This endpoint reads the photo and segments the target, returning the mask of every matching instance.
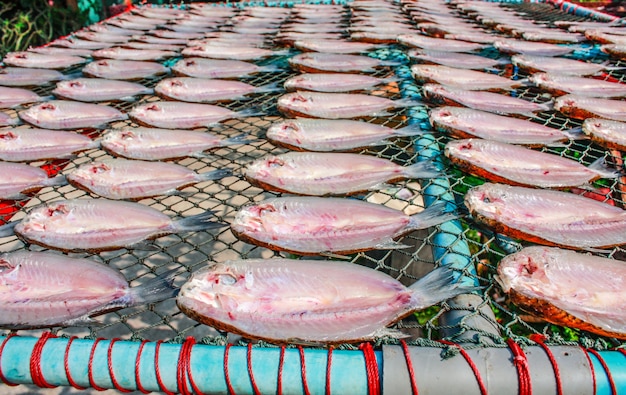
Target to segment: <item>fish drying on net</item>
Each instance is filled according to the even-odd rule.
[[[539,56],[560,56],[568,54],[576,49],[574,46],[566,46],[548,43],[525,41],[526,40],[506,39],[496,40],[493,44],[494,47],[501,52],[509,54],[519,54]]]
[[[439,177],[442,173],[430,162],[421,162],[404,167],[385,159],[372,156],[344,153],[291,152],[279,155],[270,155],[257,160],[247,165],[244,173],[247,179],[253,184],[258,185],[267,190],[315,196],[353,194],[361,192],[381,189],[388,186],[387,182],[392,182],[404,179],[418,179]]]
[[[197,173],[183,166],[172,163],[162,162],[149,162],[136,160],[116,159],[110,159],[101,161],[88,163],[81,165],[65,176],[69,182],[76,187],[109,199],[139,199],[152,196],[173,194],[178,190],[190,185],[206,181],[219,179],[230,175],[231,171],[227,169],[214,170],[203,173]]]
[[[51,93],[60,98],[88,102],[115,101],[134,101],[137,95],[152,94],[154,90],[137,83],[125,81],[100,79],[101,78],[79,78],[71,80],[58,82],[56,87]]]
[[[283,90],[275,83],[259,86],[254,86],[243,82],[230,80],[209,79],[186,77],[176,77],[162,80],[155,87],[155,92],[160,96],[167,99],[199,103],[208,103],[237,100],[247,100],[249,95],[274,92]]]
[[[20,199],[24,198],[26,194],[34,193],[44,187],[62,185],[66,184],[65,178],[61,176],[52,178],[49,178],[47,172],[41,168],[19,163],[12,163],[0,162],[0,174],[3,174],[0,178],[0,199]]]
[[[42,129],[12,128],[0,129],[0,160],[14,162],[23,162],[53,159],[61,159],[68,158],[79,152],[100,147],[99,143],[82,134],[66,131]]]
[[[3,60],[3,63],[8,66],[31,68],[58,69],[62,69],[81,64],[86,63],[88,60],[82,57],[75,56],[47,55],[21,51],[23,52],[11,52],[6,55]]]
[[[104,264],[89,259],[75,258],[49,252],[19,251],[0,255],[0,280],[5,291],[0,298],[0,327],[10,329],[25,329],[58,326],[74,326],[95,324],[92,317],[109,311],[156,302],[176,296],[179,290],[172,286],[174,273],[167,273],[148,280],[139,286],[130,287],[124,276],[118,271]]]
[[[626,96],[626,84],[590,78],[552,73],[536,73],[529,77],[530,81],[540,88],[561,96],[568,93],[586,97],[609,98],[621,98]]]
[[[447,212],[445,204],[433,205],[413,215],[407,215],[400,211],[380,205],[353,199],[318,197],[284,197],[267,199],[256,204],[243,207],[239,210],[231,224],[231,230],[241,240],[272,249],[304,255],[316,255],[329,253],[346,254],[374,249],[397,249],[407,247],[393,240],[416,229],[424,229],[456,218],[455,214]]]
[[[579,329],[600,335],[613,338],[626,339],[626,320],[624,316],[624,292],[626,288],[624,271],[626,267],[622,261],[550,247],[535,246],[527,247],[516,253],[503,258],[498,267],[497,280],[504,292],[508,294],[510,301],[524,310],[553,324]]]
[[[18,118],[14,118],[7,114],[3,112],[0,112],[0,127],[9,126],[13,126],[17,125],[21,122]]]
[[[161,64],[156,62],[143,61],[125,60],[104,59],[94,61],[84,66],[82,72],[85,76],[108,79],[123,80],[134,80],[152,77],[168,73],[169,69]]]
[[[588,118],[583,122],[582,131],[598,144],[606,148],[626,151],[626,123],[622,122],[598,118]]]
[[[202,57],[215,59],[238,60],[246,61],[247,60],[255,60],[275,56],[284,55],[285,51],[277,51],[261,48],[241,46],[234,45],[226,46],[203,45],[199,46],[188,47],[182,51],[182,54],[187,57]]]
[[[182,287],[177,300],[178,307],[190,317],[200,322],[224,331],[240,334],[249,339],[261,339],[276,343],[302,344],[341,343],[366,341],[381,337],[402,338],[408,336],[397,330],[386,327],[413,313],[458,295],[475,291],[473,287],[454,282],[454,272],[446,267],[439,267],[408,287],[384,273],[356,264],[337,261],[293,260],[276,259],[250,259],[210,264],[194,273]]]
[[[92,54],[93,58],[100,59],[133,60],[138,61],[154,61],[171,58],[172,57],[178,56],[178,53],[173,51],[167,51],[152,49],[132,49],[120,47],[113,47],[109,48],[106,48],[94,51]]]
[[[56,70],[27,68],[19,67],[5,67],[0,70],[0,86],[31,86],[42,85],[53,81],[57,81],[67,79],[65,75]]]
[[[505,64],[509,60],[497,59],[493,59],[477,55],[454,52],[448,52],[436,50],[428,50],[412,49],[407,52],[408,56],[425,63],[432,63],[459,69],[488,69]]]
[[[356,42],[341,40],[312,40],[302,39],[294,42],[294,47],[303,51],[348,54],[356,54],[363,53],[374,50],[380,47],[379,45],[367,43]]]
[[[172,68],[172,71],[178,75],[199,78],[225,78],[223,79],[241,78],[258,73],[277,72],[281,70],[278,66],[272,65],[259,66],[248,62],[237,60],[209,59],[192,57],[179,60]]]
[[[385,126],[362,121],[348,120],[312,119],[300,118],[299,119],[287,120],[272,124],[268,130],[266,136],[273,144],[300,151],[304,150],[325,152],[332,151],[349,151],[364,147],[377,146],[388,144],[392,139],[400,137],[411,137],[423,134],[421,128],[416,124],[407,126],[399,129],[395,129]]]
[[[43,46],[45,47],[29,48],[28,51],[29,52],[47,55],[64,56],[76,56],[80,57],[87,58],[91,57],[93,50],[87,49],[70,48],[47,46]],[[50,69],[40,69],[43,70],[52,70]]]
[[[398,36],[397,37],[397,41],[404,46],[423,49],[450,52],[472,52],[481,50],[487,47],[485,44],[475,43],[464,41],[447,39],[435,38],[420,34],[403,34]]]
[[[624,67],[609,66],[604,63],[592,63],[568,58],[543,56],[523,55],[519,54],[511,57],[511,62],[515,65],[526,70],[533,72],[539,71],[544,72],[558,74],[580,76],[597,74],[603,71],[622,70]]]
[[[128,119],[127,115],[112,107],[103,105],[62,100],[53,100],[47,102],[32,106],[26,110],[19,113],[19,117],[24,121],[34,126],[49,129],[68,129],[91,128],[100,128],[111,122]]]
[[[63,47],[77,49],[85,49],[96,50],[110,47],[114,45],[113,43],[108,43],[86,40],[73,37],[67,38],[61,38],[54,40],[49,44],[52,46]]]
[[[417,81],[426,82],[434,82],[448,87],[469,90],[508,90],[525,85],[527,81],[521,80],[513,80],[499,76],[495,74],[472,70],[461,69],[439,65],[423,65],[419,64],[411,66],[411,72],[413,76]]]
[[[367,75],[344,73],[304,73],[292,77],[284,82],[285,90],[290,91],[304,90],[321,92],[334,93],[370,90],[379,85],[387,84],[398,81],[396,77],[384,78],[380,78]]]
[[[569,117],[582,120],[595,117],[619,121],[626,121],[626,102],[622,100],[616,100],[590,97],[568,94],[557,98],[554,103],[554,108],[565,115]]]
[[[399,62],[388,61],[384,61],[370,57],[361,55],[338,54],[330,53],[315,53],[312,52],[295,55],[288,60],[290,65],[294,70],[302,72],[328,72],[347,73],[374,72],[378,67],[394,66],[398,66]]]
[[[496,232],[540,244],[577,249],[608,248],[626,243],[626,211],[614,206],[589,198],[566,192],[511,186],[500,184],[485,183],[468,191],[465,197],[465,205],[476,220],[493,228]]]
[[[617,57],[621,59],[626,59],[626,44],[606,44],[601,47],[601,50],[604,52]]]
[[[43,97],[27,89],[0,86],[0,109],[4,109],[20,107],[21,105],[51,100],[52,96]]]

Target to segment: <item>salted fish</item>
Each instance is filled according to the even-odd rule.
[[[69,173],[66,178],[72,185],[109,199],[139,199],[154,196],[171,194],[187,186],[206,181],[220,179],[232,173],[229,169],[223,169],[201,173],[197,173],[183,166],[165,162],[149,162],[136,160],[118,159],[109,159],[100,161],[83,164]]]
[[[15,233],[28,242],[50,248],[65,251],[97,251],[112,250],[135,245],[146,240],[174,233],[202,231],[224,226],[223,224],[209,221],[214,216],[211,211],[176,220],[158,210],[138,203],[101,199],[78,199],[55,201],[33,209],[19,222],[6,224],[13,227]]]
[[[49,129],[65,129],[96,128],[100,127],[107,123],[127,119],[127,115],[114,108],[103,105],[61,100],[53,100],[47,102],[32,106],[28,109],[19,113],[19,117],[24,121],[37,127]]]
[[[284,82],[284,86],[287,91],[305,90],[332,93],[358,91],[371,89],[376,86],[396,81],[395,77],[387,78],[380,78],[366,75],[345,73],[303,73],[290,78]]]
[[[4,127],[5,126],[13,126],[19,124],[20,122],[19,118],[14,118],[7,114],[3,112],[0,112],[0,126]]]
[[[206,157],[205,151],[210,149],[239,144],[243,144],[247,141],[245,136],[237,136],[230,138],[225,138],[221,136],[203,132],[186,130],[164,129],[140,127],[136,128],[127,127],[125,128],[108,130],[101,142],[102,148],[113,155],[131,159],[148,160],[157,160],[186,157]]]
[[[604,158],[599,159],[587,167],[574,160],[556,155],[533,150],[523,147],[500,142],[480,139],[464,139],[451,141],[446,144],[444,152],[451,161],[465,171],[488,179],[494,182],[501,182],[506,184],[547,188],[561,188],[587,185],[593,181],[602,178],[618,178],[619,172],[607,170],[604,165]]]
[[[619,208],[596,200],[566,192],[511,186],[500,184],[485,183],[468,191],[465,197],[465,204],[474,218],[495,229],[498,233],[540,244],[577,249],[607,248],[626,243],[626,211]]]
[[[107,59],[94,61],[83,67],[82,73],[87,76],[107,79],[124,80],[132,80],[152,77],[158,75],[165,74],[169,72],[168,68],[159,63],[146,61],[122,60]]]
[[[589,97],[571,94],[557,97],[554,103],[554,108],[567,116],[577,119],[585,119],[595,117],[603,118],[620,121],[626,121],[626,102],[622,100],[617,100]]]
[[[298,40],[293,43],[295,47],[303,51],[307,51],[344,54],[357,54],[367,52],[378,48],[379,46],[375,44],[356,42],[341,40],[308,40],[304,39],[302,40]],[[319,33],[319,30],[315,31]]]
[[[240,78],[258,73],[269,72],[275,72],[281,70],[276,66],[271,65],[263,66],[259,66],[248,62],[236,60],[208,59],[191,57],[179,60],[171,69],[177,75],[201,78]]]
[[[110,32],[98,32],[86,30],[82,30],[84,31],[79,31],[73,34],[77,37],[88,40],[93,41],[109,43],[117,44],[126,42],[130,39],[128,35],[117,34]]]
[[[174,273],[165,273],[138,286],[130,287],[124,276],[118,271],[104,264],[89,259],[75,258],[49,252],[17,251],[0,255],[0,278],[4,291],[0,299],[0,327],[10,329],[27,329],[57,326],[70,326],[89,325],[96,322],[90,317],[123,308],[157,302],[176,296],[179,290],[172,286]]]
[[[61,80],[66,78],[63,74],[55,70],[26,68],[20,67],[6,67],[0,69],[0,86],[29,86],[42,85],[49,82]]]
[[[601,50],[604,52],[617,57],[621,59],[626,59],[626,44],[606,44],[601,47]]]
[[[190,317],[200,322],[222,330],[240,334],[247,338],[283,343],[344,343],[370,340],[380,337],[402,338],[406,336],[402,332],[386,327],[412,313],[460,294],[472,292],[474,288],[454,283],[453,271],[446,267],[437,268],[409,287],[381,272],[363,266],[344,262],[276,259],[250,259],[217,263],[211,263],[193,274],[181,288],[177,301],[179,308]]]
[[[583,122],[582,131],[598,144],[609,149],[626,150],[626,123],[622,122],[596,118],[588,118]]]
[[[386,182],[392,182],[407,178],[413,179],[430,178],[441,176],[440,171],[430,162],[420,162],[410,166],[404,167],[382,158],[357,154],[341,153],[289,152],[281,155],[269,155],[259,159],[247,165],[244,174],[251,183],[258,185],[267,190],[314,196],[335,195],[342,195],[380,189],[387,186]]]
[[[340,73],[363,72],[374,72],[378,67],[393,66],[397,66],[398,62],[392,62],[382,61],[371,57],[360,55],[325,53],[309,52],[311,53],[304,53],[293,56],[288,61],[291,67],[300,72],[335,72]]]
[[[420,34],[402,34],[397,36],[397,41],[401,44],[410,47],[421,48],[421,49],[442,51],[451,52],[474,52],[486,48],[486,44],[475,43],[464,41],[447,39],[435,38]]]
[[[267,199],[256,204],[243,207],[238,211],[231,225],[232,232],[241,240],[276,250],[305,255],[315,255],[328,253],[345,254],[374,249],[394,249],[407,247],[393,240],[416,229],[424,229],[456,218],[455,214],[447,212],[444,204],[437,204],[411,216],[387,207],[354,199],[319,197],[283,197]]]
[[[58,97],[73,100],[88,102],[114,101],[118,100],[133,101],[137,95],[150,94],[153,92],[153,88],[148,88],[140,84],[124,81],[89,78],[78,78],[76,79],[58,82],[56,87],[51,93]]]
[[[12,163],[0,162],[0,199],[19,199],[24,198],[26,194],[35,192],[44,187],[62,185],[66,183],[65,177],[59,177],[49,178],[47,172],[41,168],[19,163]]]
[[[261,86],[254,86],[243,82],[230,80],[208,79],[188,77],[176,77],[162,80],[154,88],[155,92],[160,96],[167,99],[199,103],[210,103],[237,100],[245,100],[248,95],[268,93],[283,90],[274,83]]]
[[[624,69],[624,67],[620,67],[608,66],[603,63],[597,63],[585,62],[567,58],[542,56],[524,55],[519,54],[511,56],[511,62],[517,66],[534,72],[539,71],[550,73],[568,75],[580,76],[597,74],[607,69],[607,71]]]
[[[0,129],[0,160],[15,162],[19,162],[34,161],[46,159],[58,159],[71,157],[75,153],[99,147],[99,143],[81,134],[65,131],[41,129],[11,128]]]
[[[528,78],[533,83],[540,88],[551,92],[560,95],[569,93],[581,96],[604,98],[617,98],[626,96],[626,84],[615,82],[611,82],[597,79],[574,76],[549,73],[536,73]]]
[[[68,38],[60,38],[50,42],[50,45],[53,46],[70,48],[79,49],[87,49],[94,50],[111,47],[115,44],[109,43],[93,41],[71,37]]]
[[[512,54],[519,54],[541,56],[560,56],[565,55],[575,50],[576,48],[572,46],[567,46],[548,43],[525,41],[526,40],[504,39],[502,40],[496,40],[493,44],[494,47],[501,52]]]
[[[497,93],[482,91],[471,91],[443,86],[443,85],[428,83],[423,86],[424,96],[437,100],[441,100],[448,104],[453,104],[462,105],[474,109],[500,114],[512,114],[533,117],[535,112],[547,111],[552,109],[552,103],[537,103]]]
[[[178,55],[178,52],[152,49],[132,49],[121,47],[112,47],[110,48],[106,48],[94,51],[92,54],[93,57],[98,59],[103,58],[107,59],[124,60],[147,61],[154,61],[174,57]]]
[[[228,46],[221,46],[201,45],[188,47],[182,51],[183,56],[198,57],[202,57],[215,59],[238,60],[246,61],[247,60],[254,60],[284,54],[284,52],[260,48],[241,46],[234,45]]]
[[[9,66],[31,68],[58,69],[62,69],[88,62],[85,58],[76,56],[48,55],[31,52],[22,51],[20,52],[11,52],[7,54],[3,60],[4,64]]]
[[[45,101],[50,99],[52,97],[43,97],[27,89],[20,88],[8,87],[0,86],[0,109],[13,108],[22,106],[23,104],[27,104]]]
[[[443,106],[432,109],[429,113],[430,123],[439,130],[459,138],[468,138],[475,137],[507,143],[531,146],[558,145],[570,139],[581,139],[585,137],[578,128],[567,130],[560,130],[527,120],[510,117],[464,107]]]
[[[496,278],[502,289],[509,295],[510,301],[524,310],[551,323],[583,330],[603,336],[622,339],[626,339],[626,321],[624,317],[624,267],[623,261],[549,247],[533,246],[527,247],[516,253],[503,258],[498,267],[498,274]]]
[[[430,82],[435,82],[445,86],[467,90],[507,90],[524,85],[524,80],[513,80],[494,74],[439,65],[427,65],[419,64],[411,66],[411,72],[413,76],[417,81]]]
[[[223,120],[260,115],[258,111],[250,108],[237,112],[216,105],[163,101],[142,104],[135,107],[128,114],[131,119],[141,125],[160,128],[175,129],[190,129],[215,125]]]
[[[495,67],[504,64],[505,60],[499,59],[493,59],[481,56],[463,53],[439,51],[435,50],[412,49],[407,52],[408,56],[423,62],[433,63],[445,66],[463,69],[486,69]]]
[[[28,51],[29,52],[47,55],[66,56],[77,56],[85,58],[90,58],[93,50],[88,49],[72,48],[49,46],[45,46],[43,47],[29,48]]]
[[[420,101],[408,99],[392,100],[382,97],[363,94],[330,93],[298,91],[281,96],[278,100],[278,110],[288,116],[295,117],[299,116],[332,119],[339,119],[372,116],[381,116],[388,115],[387,109],[400,108],[423,105]]]

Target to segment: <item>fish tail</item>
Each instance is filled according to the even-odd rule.
[[[406,137],[422,135],[425,133],[418,124],[411,124],[411,125],[398,129],[394,130],[394,134],[398,136],[408,136]]]
[[[449,211],[446,203],[442,202],[438,202],[428,207],[421,212],[418,213],[411,216],[410,220],[407,226],[403,231],[404,233],[408,230],[423,229],[433,226],[458,218],[458,215]]]
[[[441,177],[443,174],[436,166],[433,160],[429,160],[425,161],[419,162],[404,168],[403,173],[406,177],[411,179],[430,178],[434,178]]]
[[[246,144],[255,140],[251,139],[249,134],[243,133],[224,140],[220,143],[224,146]]]
[[[278,82],[274,82],[272,83],[266,84],[258,87],[256,91],[256,93],[262,93],[277,92],[282,91],[284,90],[282,84]]]
[[[613,170],[609,168],[604,157],[600,157],[589,165],[588,168],[593,171],[597,173],[600,177],[605,178],[611,179],[619,177],[621,174],[619,171]]]
[[[58,186],[67,185],[68,181],[64,175],[59,176],[47,179],[45,183],[45,186]]]
[[[184,218],[173,222],[172,227],[174,232],[184,232],[199,231],[222,227],[227,225],[221,223],[209,221],[214,216],[214,212],[210,211],[203,212],[204,213]]]
[[[133,306],[159,302],[160,301],[174,297],[178,294],[179,288],[175,287],[173,283],[180,269],[176,268],[166,272],[154,278],[139,286],[131,288],[128,295],[123,298],[128,298],[128,305]]]
[[[399,108],[409,107],[418,106],[424,106],[424,102],[420,100],[405,98],[403,99],[396,100],[392,103],[394,103],[394,107]]]
[[[251,108],[247,108],[243,110],[236,112],[236,118],[242,118],[267,115],[266,114],[266,113],[259,108],[257,107],[253,107]]]
[[[268,65],[262,66],[259,68],[259,72],[266,72],[270,73],[277,72],[285,71],[285,69],[276,65],[275,65],[271,64],[273,65]]]
[[[481,288],[460,283],[455,281],[455,271],[447,266],[441,266],[427,274],[409,287],[413,294],[413,307],[417,310],[431,306],[459,295],[473,292]]]
[[[584,132],[581,126],[566,130],[562,132],[569,138],[567,139],[576,140],[587,139],[588,137]]]
[[[221,169],[213,171],[198,174],[197,178],[199,182],[219,179],[232,175],[232,170],[230,169]]]
[[[388,77],[381,79],[381,83],[383,84],[387,84],[391,83],[398,82],[401,80],[398,76],[390,76],[392,77]]]
[[[405,63],[404,62],[398,61],[380,61],[379,66],[384,67],[396,67],[401,66]]]
[[[1,226],[0,227],[0,237],[6,237],[13,236],[14,234],[14,230],[15,226],[20,222],[18,221],[14,221]]]

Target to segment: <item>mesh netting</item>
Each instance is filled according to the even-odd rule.
[[[350,256],[350,261],[383,271],[409,285],[451,254],[459,254],[456,245],[469,245],[468,265],[463,273],[478,279],[483,288],[483,302],[470,308],[446,304],[432,307],[396,325],[411,335],[415,344],[423,344],[445,337],[455,340],[454,332],[483,334],[466,339],[480,345],[504,345],[508,336],[521,341],[531,333],[543,333],[553,342],[562,343],[570,341],[601,348],[616,345],[615,341],[538,321],[519,311],[507,301],[493,280],[497,264],[502,257],[520,248],[522,244],[493,233],[464,216],[462,230],[448,245],[439,245],[436,236],[443,231],[438,227],[411,233],[398,241],[412,247],[404,250],[363,252]],[[266,93],[252,96],[250,100],[232,102],[222,105],[236,111],[253,107],[260,109],[267,115],[227,121],[210,131],[229,138],[245,133],[251,137],[249,143],[216,149],[206,158],[186,158],[172,161],[201,173],[226,168],[233,169],[233,176],[188,187],[176,195],[144,199],[139,202],[177,218],[190,216],[208,210],[216,212],[216,220],[230,223],[238,209],[244,205],[275,196],[249,184],[242,176],[242,167],[259,157],[287,152],[267,142],[263,137],[269,125],[285,118],[277,111],[276,102],[281,93]],[[222,262],[231,259],[285,256],[238,240],[228,228],[213,231],[171,235],[154,240],[155,249],[124,249],[96,254],[70,254],[77,257],[89,257],[121,271],[134,287],[167,270],[181,268],[176,284],[181,285],[190,274],[212,260]],[[96,338],[144,339],[174,341],[190,336],[208,343],[224,343],[226,335],[192,320],[179,311],[173,299],[151,305],[124,309],[97,317],[97,324],[84,327],[52,328],[57,335]],[[435,181],[406,180],[384,190],[362,195],[363,199],[413,214],[424,209],[422,192]],[[89,197],[88,193],[68,185],[44,189],[28,200],[2,202],[0,214],[5,222],[18,220],[33,207],[55,200]],[[620,153],[610,152],[587,141],[570,141],[565,147],[543,149],[588,164],[605,155],[610,163],[619,164],[623,159]],[[410,138],[400,138],[384,146],[364,150],[360,153],[389,159],[401,165],[416,163],[419,154]],[[583,20],[554,9],[550,5],[528,3],[506,6],[512,11],[523,11],[526,18],[550,22],[557,20]],[[296,73],[287,66],[288,54],[256,62],[260,65],[271,64],[281,66],[283,71],[259,74],[241,80],[256,86],[283,82]],[[449,176],[449,192],[463,214],[463,197],[468,188],[483,183],[481,179],[466,175],[442,161]],[[367,118],[369,122],[400,128],[408,125],[412,118],[428,129],[427,109],[430,105],[423,109],[394,111],[391,116]],[[68,160],[35,163],[53,172],[68,173],[81,164],[110,156],[100,149],[93,149]],[[391,44],[370,54],[382,59],[403,61],[406,65],[396,68],[381,68],[372,75],[379,77],[392,77],[409,64],[403,48]],[[596,186],[603,199],[624,208],[622,179],[599,181]],[[567,129],[581,125],[579,121],[570,119],[555,111],[538,113],[534,121],[560,129]],[[610,59],[593,45],[585,44],[571,56],[594,62],[607,62],[611,65],[624,66],[624,62]],[[398,82],[391,82],[370,93],[392,99],[402,99],[404,86]],[[551,97],[533,86],[516,89],[517,96],[531,101],[546,102]],[[24,249],[41,250],[38,246],[28,245],[14,237],[0,239],[0,249],[7,252]],[[453,308],[465,313],[468,317],[450,327],[440,318]],[[147,94],[134,103],[106,103],[126,112],[138,104],[159,99]],[[526,78],[525,74],[509,64],[499,68],[499,74],[515,78]],[[474,326],[474,319],[491,321],[499,333],[487,332]],[[49,95],[55,84],[49,84],[32,89],[42,96]],[[616,259],[624,259],[624,248],[615,248],[605,254]],[[623,71],[611,71],[604,76],[623,82],[626,78]],[[432,131],[436,143],[441,149],[450,138]],[[166,75],[139,81],[144,86],[153,87]],[[40,336],[41,330],[21,330],[17,333],[24,336]],[[482,55],[499,59],[503,55],[488,48]],[[112,127],[137,126],[130,121],[115,122]],[[397,13],[410,22],[409,15],[398,5]],[[98,138],[102,131],[84,130],[90,137]],[[421,93],[419,86],[408,81],[417,96]],[[345,16],[349,21],[350,4],[344,7]],[[81,69],[77,67],[63,71],[70,75]],[[281,50],[267,38],[267,47]],[[434,247],[445,252],[441,255],[432,253]],[[12,116],[16,116],[15,110],[4,110]],[[178,58],[164,62],[171,66]]]

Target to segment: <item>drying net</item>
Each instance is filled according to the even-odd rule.
[[[449,242],[445,245],[439,244],[440,227],[414,232],[398,240],[412,247],[402,250],[364,252],[349,256],[350,261],[385,272],[406,284],[411,284],[451,254],[461,254],[467,263],[461,272],[484,287],[479,291],[484,301],[472,307],[434,306],[395,325],[413,337],[409,344],[432,345],[439,339],[458,341],[455,333],[475,333],[463,339],[477,346],[505,346],[507,337],[523,343],[529,334],[541,333],[554,343],[572,343],[601,348],[617,346],[617,341],[538,321],[520,311],[510,304],[492,279],[499,259],[523,246],[518,242],[493,233],[465,216],[461,219],[459,232],[447,234]],[[266,155],[287,152],[265,141],[264,135],[270,124],[284,119],[275,106],[281,93],[266,93],[251,96],[249,100],[231,102],[222,105],[234,111],[255,107],[267,115],[227,121],[209,131],[227,137],[245,134],[250,140],[244,144],[219,148],[200,158],[185,158],[172,161],[201,173],[218,169],[232,169],[232,176],[187,187],[178,194],[144,199],[139,202],[179,219],[209,210],[216,212],[216,219],[229,224],[240,207],[275,195],[253,186],[242,177],[242,169],[250,162]],[[190,274],[210,261],[281,256],[285,255],[239,241],[227,227],[212,231],[171,235],[155,239],[154,248],[122,249],[93,255],[71,253],[77,257],[89,257],[119,270],[134,287],[170,269],[180,268],[175,284],[180,286]],[[225,344],[226,335],[192,320],[179,311],[173,299],[154,304],[124,309],[96,317],[97,324],[81,327],[59,327],[51,329],[57,336],[161,340],[176,342],[190,336],[209,344]],[[369,56],[400,62],[401,66],[380,68],[373,75],[377,77],[399,77],[370,93],[395,100],[406,96],[421,97],[421,87],[406,73],[411,62],[402,46],[388,44],[372,52]],[[368,193],[360,198],[412,214],[421,211],[425,205],[423,193],[435,180],[406,180],[380,191]],[[44,189],[27,200],[1,202],[2,222],[17,221],[33,207],[56,200],[90,197],[88,193],[69,185]],[[608,151],[586,141],[570,141],[565,147],[543,149],[588,164],[600,157],[606,157],[608,162],[620,167],[623,159],[621,153]],[[398,138],[384,146],[363,150],[361,154],[374,155],[404,165],[415,163],[420,155],[410,138]],[[463,174],[439,155],[438,159],[449,176],[447,191],[460,213],[464,214],[463,197],[468,188],[483,183],[481,179]],[[426,103],[424,107],[394,111],[390,116],[367,118],[365,121],[398,128],[417,122],[425,129],[429,129],[427,110],[434,105]],[[527,3],[502,6],[512,12],[524,12],[523,17],[551,24],[555,21],[584,19],[561,12],[546,4]],[[289,68],[287,58],[298,52],[294,50],[289,54],[255,62],[260,65],[270,64],[280,67],[280,71],[258,74],[241,80],[253,85],[280,84],[297,73]],[[108,154],[99,149],[93,149],[69,159],[35,163],[53,174],[70,172],[81,164],[106,158]],[[596,183],[597,198],[625,207],[623,179]],[[591,44],[584,44],[569,57],[618,66],[626,66],[623,62],[608,57]],[[554,111],[538,113],[533,121],[561,129],[569,129],[581,124]],[[517,96],[531,101],[544,102],[551,100],[547,94],[533,86],[516,89]],[[23,249],[40,250],[37,246],[25,244],[15,237],[0,238],[0,250],[5,252]],[[120,102],[108,104],[126,112],[137,104],[159,100],[153,95],[144,95],[135,103]],[[528,76],[507,63],[496,70],[500,75],[521,79]],[[467,315],[451,327],[442,321],[442,316],[454,308]],[[441,149],[450,138],[432,130],[433,144]],[[609,71],[603,77],[625,82],[624,71]],[[624,259],[624,248],[616,248],[604,254],[615,259]],[[49,95],[55,84],[48,84],[32,89],[40,95]],[[350,2],[342,7],[345,24],[350,25],[351,7]],[[152,88],[166,75],[138,81]],[[21,330],[16,333],[23,336],[41,336],[42,330]],[[397,3],[397,14],[408,23],[413,23],[401,5]],[[498,59],[503,55],[492,49],[485,49],[481,55]],[[103,132],[99,130],[80,130],[96,140]],[[282,49],[269,35],[265,43],[268,48]],[[136,126],[130,121],[112,123],[112,127]],[[478,321],[488,321],[489,332],[474,325]],[[64,70],[69,75],[80,71],[80,66]],[[177,62],[177,58],[163,62],[169,66]],[[15,110],[3,110],[13,117],[17,117]],[[494,30],[485,29],[492,34],[506,35]],[[458,18],[469,18],[458,11]],[[380,338],[379,343],[394,340]]]

